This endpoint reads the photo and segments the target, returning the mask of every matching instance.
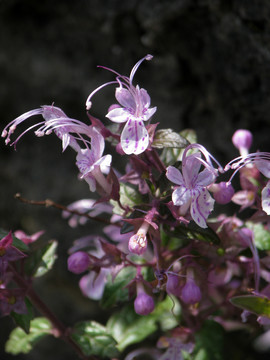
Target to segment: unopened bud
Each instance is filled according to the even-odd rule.
[[[140,315],[147,315],[153,311],[155,306],[153,298],[149,295],[142,291],[137,295],[137,296],[134,303],[134,308],[136,313]]]
[[[138,233],[132,236],[129,241],[128,246],[130,252],[139,255],[141,255],[146,251],[147,247],[147,239],[145,234],[143,233],[139,233],[138,231]]]
[[[79,274],[87,270],[89,266],[90,262],[90,260],[89,256],[86,252],[80,251],[76,252],[69,256],[68,261],[68,270],[76,274]]]
[[[248,153],[248,151],[252,145],[253,137],[252,133],[248,130],[243,129],[239,129],[234,133],[232,137],[232,141],[235,147],[239,150],[241,155],[245,157]]]
[[[223,182],[219,182],[221,183],[215,184],[211,187],[211,189],[213,192],[213,196],[217,203],[222,204],[226,204],[230,202],[234,194],[234,190],[231,184],[229,183]]]

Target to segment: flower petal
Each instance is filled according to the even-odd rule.
[[[206,168],[198,174],[196,182],[196,185],[203,186],[207,186],[213,183],[216,179],[216,177],[214,173]]]
[[[131,114],[129,111],[123,108],[115,108],[111,110],[110,110],[106,116],[108,118],[112,121],[118,123],[122,123],[127,121]]]
[[[139,154],[146,150],[148,146],[149,142],[149,136],[147,131],[142,121],[140,120],[129,119],[124,128],[121,135],[121,143],[123,150],[126,154]]]
[[[184,187],[184,181],[181,172],[176,168],[172,166],[169,166],[167,169],[166,176],[170,181],[178,185],[183,185]]]
[[[116,90],[115,95],[116,98],[119,103],[125,108],[135,111],[136,107],[136,104],[134,98],[129,90],[126,89],[122,87],[118,87]]]
[[[172,200],[174,204],[174,205],[179,206],[183,205],[189,202],[191,198],[191,191],[185,187],[183,186],[179,186],[173,191],[172,196]]]
[[[154,112],[155,113],[157,109],[157,107],[152,107],[154,108],[149,108],[146,110],[145,108],[143,111],[143,120],[146,121],[153,116]]]
[[[270,182],[269,180],[267,184],[262,191],[262,209],[268,214],[266,215],[270,215]]]
[[[201,166],[201,161],[197,158],[201,156],[200,155],[196,153],[197,154],[193,154],[186,157],[185,162],[184,161],[182,165],[183,167],[182,173],[183,171],[183,176],[186,186],[193,188],[197,183],[198,174]]]
[[[199,195],[192,200],[191,207],[190,212],[191,210],[191,215],[193,219],[200,227],[205,228],[207,227],[206,221],[214,206],[214,200],[209,193],[204,187],[201,191],[200,189]]]
[[[262,160],[257,160],[256,159],[255,164],[257,168],[265,177],[270,178],[270,162],[269,160],[265,160],[261,159]]]

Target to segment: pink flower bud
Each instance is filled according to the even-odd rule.
[[[147,294],[143,291],[140,291],[137,296],[134,303],[134,308],[136,313],[140,315],[147,315],[153,311],[155,306],[153,298]]]
[[[248,154],[248,151],[252,145],[253,137],[252,133],[248,130],[243,129],[239,129],[234,133],[232,137],[232,141],[235,147],[239,150],[241,155],[244,156]]]
[[[231,184],[229,184],[225,182],[221,182],[217,184],[214,184],[211,189],[213,192],[213,196],[217,203],[222,204],[226,204],[230,202],[234,194],[234,190]]]
[[[172,274],[168,274],[168,276],[166,286],[166,292],[173,295],[178,296],[180,295],[180,290],[179,277],[176,275]]]
[[[132,236],[129,241],[128,246],[130,252],[139,255],[141,255],[146,251],[147,247],[147,239],[145,234],[141,233],[138,232],[138,233]]]
[[[184,303],[189,304],[194,304],[198,303],[201,299],[202,297],[200,289],[197,285],[194,279],[194,275],[193,271],[194,270],[189,268],[187,271],[187,280],[185,285],[182,289],[181,295],[181,299],[182,299]]]
[[[87,253],[85,252],[79,251],[69,256],[68,261],[68,270],[76,274],[79,274],[87,270],[89,266],[90,262],[90,259]]]

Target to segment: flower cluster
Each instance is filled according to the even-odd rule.
[[[21,115],[6,126],[2,133],[7,144],[16,145],[25,133],[33,129],[38,137],[54,133],[61,140],[63,152],[69,146],[76,152],[76,164],[81,178],[87,182],[91,192],[97,192],[98,200],[82,199],[66,207],[62,217],[69,218],[70,227],[87,225],[89,220],[106,223],[102,235],[92,232],[87,236],[76,240],[70,249],[67,265],[69,271],[80,277],[79,286],[83,295],[92,300],[100,300],[101,306],[106,307],[118,305],[123,307],[123,312],[112,315],[107,325],[106,336],[118,343],[117,348],[122,349],[156,331],[156,323],[161,322],[161,329],[165,328],[161,321],[164,312],[169,319],[165,334],[157,342],[152,354],[155,359],[182,359],[182,351],[199,353],[200,342],[196,343],[197,335],[210,319],[227,330],[233,327],[241,330],[242,320],[257,315],[257,325],[251,322],[250,328],[266,324],[270,313],[270,220],[270,152],[249,152],[252,145],[252,134],[246,129],[237,130],[232,137],[232,142],[241,154],[223,166],[199,143],[192,141],[188,131],[177,133],[169,129],[157,130],[157,124],[149,124],[156,111],[156,107],[150,107],[151,100],[147,91],[134,83],[134,75],[143,61],[152,59],[152,55],[147,55],[136,63],[128,77],[103,66],[116,76],[115,80],[105,83],[90,93],[86,101],[90,124],[69,117],[58,107],[46,105]],[[3,315],[27,310],[20,304],[25,295],[20,289],[8,289],[5,285],[9,277],[10,263],[22,259],[26,256],[12,244],[12,238],[10,233],[0,241],[0,310]],[[90,114],[93,96],[108,85],[116,85],[115,96],[117,103],[112,105],[105,116],[120,126],[113,132]],[[142,334],[127,337],[114,330],[113,324],[118,321],[131,327],[133,322],[145,325],[149,332],[142,330]],[[117,152],[128,162],[124,173],[119,171],[115,160],[110,154],[104,155],[105,141],[110,142]],[[43,120],[27,128],[12,142],[11,138],[17,127],[34,115],[41,115]],[[74,335],[86,355],[93,354],[86,346],[79,330],[75,326]],[[42,231],[30,237],[18,231],[17,236],[28,246],[40,236]],[[39,250],[40,259],[44,259],[52,245]],[[133,309],[124,303],[131,300],[134,304]],[[138,349],[135,354],[143,353],[144,349]],[[234,179],[239,174],[239,186]],[[87,324],[88,337],[91,326]],[[101,355],[97,349],[95,355]]]

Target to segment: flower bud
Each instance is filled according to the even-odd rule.
[[[221,182],[217,184],[214,184],[211,188],[211,189],[213,192],[213,196],[217,203],[222,204],[226,204],[230,202],[234,194],[234,190],[231,184],[225,182]]]
[[[182,299],[184,303],[189,304],[194,304],[198,303],[201,299],[202,297],[200,289],[194,280],[194,276],[193,271],[192,269],[188,269],[187,272],[187,279],[186,283],[182,289],[181,295],[181,299]]]
[[[153,311],[155,306],[153,298],[149,295],[144,292],[145,291],[140,291],[137,296],[134,303],[134,308],[136,313],[140,315],[147,315]]]
[[[89,256],[86,252],[80,251],[76,252],[69,256],[68,261],[68,270],[76,274],[79,274],[87,270],[89,266],[90,262],[90,260]]]
[[[234,133],[232,137],[232,141],[235,147],[239,150],[241,155],[244,156],[248,154],[248,151],[252,144],[253,138],[253,137],[252,133],[248,130],[243,129],[239,129]]]
[[[141,233],[138,232],[138,233],[132,236],[129,241],[128,246],[130,252],[139,255],[141,255],[146,251],[147,247],[147,239],[145,234]]]
[[[180,290],[179,277],[177,275],[173,274],[168,274],[166,286],[166,292],[173,295],[178,296],[180,295]]]

